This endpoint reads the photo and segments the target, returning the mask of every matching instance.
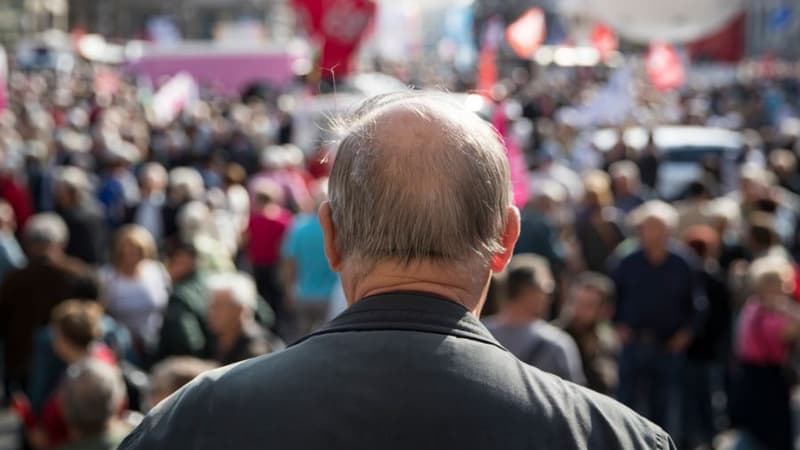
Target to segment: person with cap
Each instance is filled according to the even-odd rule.
[[[693,338],[701,327],[706,300],[699,268],[695,260],[684,247],[670,238],[678,223],[678,214],[672,206],[660,201],[649,201],[633,211],[629,216],[630,226],[638,231],[639,244],[631,253],[621,258],[611,272],[617,290],[617,306],[614,320],[622,347],[619,368],[619,399],[669,430],[677,428],[677,400],[680,396],[680,381],[685,353]]]
[[[509,169],[503,145],[491,126],[438,93],[402,92],[373,98],[359,108],[346,127],[331,174],[329,200],[319,208],[326,252],[332,268],[339,272],[350,308],[325,328],[278,353],[208,372],[160,404],[120,446],[120,450],[159,449],[259,449],[267,446],[286,449],[487,449],[675,449],[666,432],[614,401],[526,365],[497,342],[479,320],[492,274],[505,269],[519,232],[519,212],[512,202]]]

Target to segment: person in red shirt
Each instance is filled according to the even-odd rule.
[[[26,185],[18,180],[17,175],[12,171],[4,169],[0,169],[0,198],[4,199],[11,207],[17,220],[18,225],[21,230],[33,213],[33,207],[30,193]],[[2,163],[2,157],[0,157],[0,163]]]
[[[282,204],[283,195],[280,186],[269,180],[264,179],[259,181],[254,187],[253,206],[247,230],[247,253],[257,285],[259,295],[266,299],[276,314],[276,319],[280,319],[284,313],[283,302],[283,292],[281,286],[279,269],[281,244],[284,236],[291,223],[292,215]]]

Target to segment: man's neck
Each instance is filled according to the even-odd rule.
[[[485,272],[468,270],[455,263],[451,265],[437,262],[416,262],[406,266],[396,262],[383,262],[377,264],[365,275],[354,275],[358,271],[343,270],[342,275],[342,282],[347,297],[350,304],[369,296],[390,292],[407,291],[431,293],[451,300],[462,305],[475,315],[479,316],[485,300],[490,273],[486,268]]]

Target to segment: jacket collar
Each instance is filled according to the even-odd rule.
[[[394,292],[365,297],[357,302],[327,325],[318,331],[302,339],[297,344],[315,336],[340,332],[391,330],[434,333],[470,339],[505,349],[491,334],[482,323],[463,306],[449,299],[432,294],[417,292]]]

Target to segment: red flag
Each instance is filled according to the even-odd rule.
[[[668,90],[680,87],[685,82],[685,71],[679,56],[677,52],[671,44],[660,42],[655,42],[651,44],[646,63],[646,67],[649,79],[656,88],[660,90]]]
[[[514,22],[506,28],[505,36],[512,48],[520,58],[531,58],[544,40],[546,35],[546,25],[544,12],[541,8],[535,7],[528,10]]]
[[[319,62],[323,77],[346,76],[351,70],[351,58],[364,37],[376,12],[376,3],[371,0],[293,0],[294,5],[305,24],[310,35],[319,42],[321,50]]]
[[[602,60],[607,59],[618,47],[618,40],[616,35],[610,27],[603,23],[598,23],[594,25],[591,36],[591,40],[593,45],[598,51]]]
[[[708,59],[725,62],[739,62],[744,56],[745,52],[746,18],[744,13],[738,15],[725,26],[716,32],[703,38],[690,43],[688,47],[692,59]]]

